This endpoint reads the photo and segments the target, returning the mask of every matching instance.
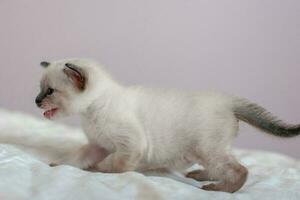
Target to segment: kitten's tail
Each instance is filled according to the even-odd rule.
[[[300,124],[298,125],[294,125],[288,124],[278,119],[264,108],[256,104],[250,102],[244,99],[236,99],[234,105],[233,111],[237,118],[258,128],[267,133],[272,134],[276,136],[283,137],[293,137],[299,135],[300,135]]]

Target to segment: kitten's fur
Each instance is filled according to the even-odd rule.
[[[40,64],[46,68],[41,83],[41,91],[36,100],[37,105],[46,110],[45,115],[48,118],[77,114],[81,116],[82,126],[90,143],[85,146],[78,152],[74,152],[73,157],[61,159],[54,164],[69,164],[84,169],[91,169],[104,172],[123,172],[133,170],[173,169],[178,170],[185,169],[196,163],[201,165],[206,169],[191,172],[186,175],[199,181],[206,180],[219,180],[219,182],[203,186],[204,190],[214,190],[230,192],[234,192],[242,187],[247,177],[247,169],[236,161],[231,152],[231,143],[237,134],[238,128],[238,119],[245,121],[264,131],[278,136],[287,137],[299,135],[300,131],[300,126],[292,126],[275,119],[271,114],[261,107],[242,99],[213,92],[203,92],[187,93],[174,90],[154,89],[139,87],[125,87],[119,84],[110,77],[101,66],[92,61],[80,59],[68,59],[49,63],[44,61]]]

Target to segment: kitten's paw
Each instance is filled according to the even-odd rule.
[[[49,163],[50,168],[51,167],[54,167],[65,164],[69,164],[67,162],[67,160],[63,159],[57,159]]]
[[[59,165],[60,164],[54,163],[50,163],[49,166],[51,167],[55,167]]]
[[[219,186],[213,183],[210,183],[212,184],[208,184],[203,186],[202,187],[201,189],[209,191],[217,191],[222,190],[218,187]]]
[[[90,167],[82,168],[82,170],[83,170],[91,172],[99,172],[99,171],[96,166],[88,166]]]

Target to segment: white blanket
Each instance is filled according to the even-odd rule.
[[[205,184],[181,177],[177,174],[172,174],[157,176],[130,172],[119,174],[91,173],[69,166],[64,165],[52,168],[46,164],[62,155],[66,154],[87,142],[80,130],[70,128],[51,122],[35,119],[27,115],[0,110],[0,146],[0,200],[41,200],[45,199],[62,200],[73,200],[82,199],[91,200],[95,199],[120,200],[134,199],[141,200],[147,199],[151,200],[176,199],[188,200],[197,199],[243,199],[284,200],[300,199],[300,162],[282,155],[258,151],[236,151],[237,158],[250,170],[248,180],[241,190],[233,194],[218,192],[209,192],[196,188]]]

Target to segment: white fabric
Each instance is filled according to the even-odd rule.
[[[26,115],[0,110],[0,155],[0,200],[40,200],[47,199],[60,200],[95,199],[122,200],[133,199],[142,200],[146,199],[157,200],[170,199],[174,200],[179,199],[185,200],[202,199],[262,199],[267,200],[300,199],[300,162],[285,156],[273,153],[254,151],[236,151],[237,156],[242,163],[249,169],[249,177],[246,183],[242,189],[234,194],[230,194],[221,192],[210,192],[202,190],[196,187],[205,184],[174,175],[156,176],[150,175],[146,176],[142,174],[134,172],[130,172],[119,174],[114,174],[94,173],[85,171],[69,166],[60,166],[52,168],[46,163],[77,148],[85,143],[85,139],[80,130],[70,128],[51,122],[36,119]],[[12,145],[2,143],[12,143]]]

